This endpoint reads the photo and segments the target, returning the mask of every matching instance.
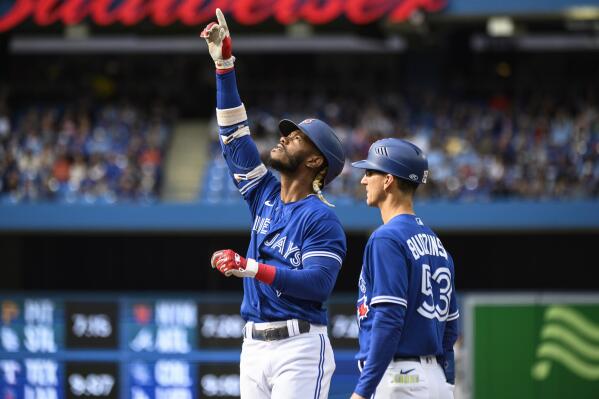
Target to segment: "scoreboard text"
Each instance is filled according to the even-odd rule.
[[[68,399],[83,398],[182,399],[211,398],[230,399],[239,397],[239,355],[243,338],[242,332],[245,322],[239,315],[240,298],[222,297],[164,298],[127,296],[73,295],[42,297],[0,294],[0,399]],[[330,305],[329,334],[336,352],[347,352],[353,354],[357,346],[357,330],[352,303]]]

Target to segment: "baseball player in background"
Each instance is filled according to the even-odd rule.
[[[370,237],[365,249],[359,284],[357,311],[359,327],[359,352],[356,356],[361,374],[351,399],[370,398],[416,398],[439,399],[453,398],[454,370],[453,346],[457,338],[457,320],[459,316],[455,293],[453,260],[438,237],[414,214],[413,198],[418,185],[426,183],[428,172],[428,162],[420,149],[407,141],[391,138],[377,141],[370,147],[367,159],[352,164],[355,168],[366,169],[360,184],[366,187],[367,205],[380,208],[383,224]]]
[[[327,334],[327,313],[323,304],[329,297],[346,253],[345,234],[338,220],[320,190],[339,175],[343,168],[345,157],[341,143],[330,127],[318,119],[308,119],[298,124],[284,119],[279,124],[281,136],[279,143],[270,152],[270,166],[280,172],[280,183],[261,161],[256,146],[250,136],[246,112],[238,93],[229,32],[223,13],[217,8],[218,23],[210,23],[202,33],[216,66],[217,96],[217,116],[222,150],[234,182],[248,205],[254,222],[246,258],[228,249],[214,252],[210,264],[225,275],[243,278],[244,295],[240,313],[246,321],[240,364],[240,383],[241,397],[247,399],[275,398],[282,399],[326,398],[335,366],[332,349]]]

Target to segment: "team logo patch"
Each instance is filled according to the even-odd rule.
[[[367,317],[367,316],[369,312],[369,307],[367,304],[367,296],[365,295],[360,298],[359,298],[357,306],[357,316],[359,321]]]
[[[315,119],[311,118],[307,119],[306,119],[299,124],[308,124],[312,123]]]
[[[415,174],[410,174],[409,177],[411,180],[416,181],[418,180],[418,176]]]

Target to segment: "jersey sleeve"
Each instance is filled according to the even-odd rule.
[[[326,301],[330,296],[346,253],[346,247],[345,234],[339,221],[333,218],[316,220],[312,227],[307,229],[306,237],[302,246],[302,267],[297,269],[278,269],[273,284],[275,288],[288,295],[298,298],[322,303]]]
[[[312,267],[315,265],[325,265],[334,269],[339,269],[343,262],[346,252],[346,239],[344,231],[339,221],[335,218],[322,218],[315,217],[314,220],[308,228],[306,234],[302,247],[302,265],[304,269]]]
[[[219,135],[222,152],[229,169],[230,175],[240,193],[254,211],[260,201],[267,199],[277,186],[277,180],[262,162],[257,148],[250,135],[250,130],[244,105],[242,104],[237,91],[235,71],[234,70],[225,74],[217,74],[217,108],[216,112],[219,129]]]
[[[455,285],[455,268],[453,262],[453,260],[450,255],[449,259],[451,268],[450,269],[452,273],[451,278],[451,291],[449,308],[449,312],[446,321],[448,322],[456,320],[459,318],[459,311],[456,292]]]
[[[449,322],[457,320],[459,317],[459,310],[457,302],[457,296],[455,292],[455,286],[453,286],[452,294],[451,295],[450,300],[450,304],[449,313],[447,318],[446,321]]]
[[[449,312],[447,317],[446,322],[443,340],[443,347],[445,351],[453,350],[453,346],[457,340],[459,332],[458,327],[459,310],[456,291],[455,288],[455,275],[453,263],[453,259],[450,258],[452,274],[451,279],[451,287],[452,289],[450,299]]]
[[[389,238],[378,237],[374,236],[372,240],[367,258],[368,265],[372,274],[372,297],[370,303],[373,306],[380,303],[392,303],[401,305],[407,308],[408,288],[408,279],[406,257],[403,248],[395,241]]]

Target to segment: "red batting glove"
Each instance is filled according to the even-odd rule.
[[[250,258],[246,259],[237,253],[229,249],[217,251],[212,255],[211,262],[212,268],[216,268],[227,277],[233,275],[240,278],[244,277],[255,278],[270,285],[274,280],[276,272],[276,267],[259,263],[255,260]]]
[[[216,252],[212,255],[211,262],[212,268],[216,268],[223,274],[228,277],[232,275],[234,270],[237,271],[245,271],[247,266],[247,260],[238,254],[228,248],[227,250],[221,250]]]

